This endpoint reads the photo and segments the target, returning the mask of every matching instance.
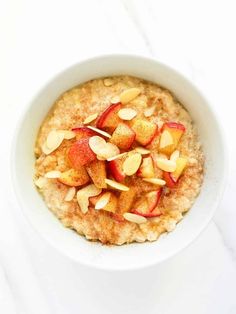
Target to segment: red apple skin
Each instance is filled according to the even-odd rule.
[[[163,174],[163,178],[166,182],[166,186],[170,188],[175,188],[175,187],[177,183],[177,181],[175,181],[175,180],[171,175],[171,173],[167,172],[164,171]]]
[[[82,138],[74,143],[69,149],[68,152],[68,159],[72,167],[76,169],[86,165],[95,160],[96,160],[96,156],[89,146],[89,138]]]
[[[108,128],[112,130],[114,130],[117,126],[120,121],[120,119],[117,114],[118,112],[121,108],[121,103],[115,103],[117,104],[112,104],[107,108],[102,113],[98,118],[96,123],[96,127],[100,129]]]
[[[185,132],[186,129],[184,125],[180,123],[172,122],[168,122],[164,123],[162,127],[161,132],[165,129],[165,127],[176,129],[178,129],[184,132]]]
[[[147,218],[160,216],[161,214],[157,207],[161,197],[163,189],[162,188],[155,191],[155,197],[149,205],[145,199],[143,202],[146,202],[146,210],[145,212],[141,212],[138,208],[132,210],[131,212],[135,214],[140,215]],[[148,192],[147,195],[151,193],[154,193],[152,192]],[[143,204],[145,203],[141,203]]]
[[[122,169],[122,160],[118,159],[114,160],[107,162],[108,172],[110,172],[110,173],[117,182],[122,182],[125,178],[126,175],[124,173]]]
[[[76,139],[79,140],[83,138],[87,138],[97,135],[94,131],[86,127],[80,126],[82,127],[78,127],[72,128],[72,131],[76,133]]]

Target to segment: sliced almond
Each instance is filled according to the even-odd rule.
[[[54,149],[49,149],[47,146],[46,142],[44,142],[41,148],[43,152],[45,155],[49,155],[50,153],[54,151]]]
[[[156,163],[159,168],[164,171],[171,172],[175,171],[176,167],[176,162],[175,162],[171,160],[159,158],[157,160],[156,158]]]
[[[135,150],[137,152],[141,154],[141,155],[145,155],[150,153],[150,150],[146,149],[142,147],[136,147]]]
[[[175,162],[176,162],[176,161],[179,157],[180,156],[180,152],[177,150],[176,150],[171,154],[170,159],[171,160]]]
[[[68,140],[74,138],[76,136],[75,132],[74,132],[70,130],[60,130],[57,132],[61,132],[64,136],[65,137],[63,138]]]
[[[45,174],[45,178],[56,179],[54,178],[59,178],[61,176],[61,172],[57,170],[52,170],[54,171],[50,171]]]
[[[142,155],[138,153],[134,153],[126,158],[123,164],[123,170],[126,175],[130,176],[136,173],[140,166],[142,159]]]
[[[97,155],[97,159],[103,161],[104,161],[106,160],[107,159],[101,156]]]
[[[97,210],[102,209],[107,205],[110,199],[111,193],[109,192],[107,192],[103,194],[96,203],[95,205],[95,209]]]
[[[40,177],[34,181],[35,185],[39,188],[41,189],[47,182],[47,181],[45,177]]]
[[[97,155],[99,155],[101,150],[105,147],[107,143],[106,142],[102,137],[98,136],[93,136],[89,138],[89,145],[92,151]]]
[[[129,191],[129,187],[126,186],[122,184],[115,181],[109,179],[105,179],[105,184],[106,182],[109,186],[114,188],[118,190],[125,191]]]
[[[128,154],[126,153],[128,152],[125,152],[114,156],[107,159],[107,161],[111,161],[117,159],[118,159]]]
[[[120,97],[116,95],[117,96],[112,97],[111,102],[113,104],[119,103],[120,101]]]
[[[60,132],[61,131],[52,130],[48,135],[46,140],[46,144],[49,149],[53,149],[54,150],[58,148],[62,142],[64,138],[64,133]]]
[[[158,119],[157,123],[159,131],[161,129],[164,123],[162,120]]]
[[[115,145],[111,143],[106,143],[106,145],[102,147],[100,151],[99,152],[98,156],[101,158],[105,158],[105,160],[106,160],[115,156],[119,154],[120,152],[119,148]]]
[[[131,89],[124,90],[120,95],[120,101],[124,104],[126,104],[137,97],[141,92],[142,91],[138,88],[129,88]]]
[[[93,121],[98,117],[98,113],[95,113],[91,115],[86,118],[83,122],[84,124],[88,124]]]
[[[74,197],[76,193],[76,188],[74,187],[70,187],[67,192],[65,196],[64,200],[68,202],[72,200],[73,200]]]
[[[167,183],[163,180],[158,178],[143,178],[143,181],[154,184],[154,185],[163,186]]]
[[[124,213],[123,216],[127,221],[139,224],[146,223],[147,221],[147,219],[145,217],[131,213]]]
[[[129,108],[123,108],[119,110],[118,115],[122,120],[127,120],[127,121],[131,120],[137,115],[137,111],[133,110],[135,109]]]
[[[77,201],[79,205],[81,210],[83,214],[87,213],[89,204],[89,200],[85,192],[81,191],[78,191],[77,194]]]
[[[155,111],[156,107],[154,106],[147,108],[144,110],[144,115],[145,117],[149,117],[153,115]]]
[[[165,130],[164,130],[160,138],[160,141],[159,148],[161,148],[161,149],[165,147],[173,144],[173,138],[169,131]]]
[[[81,189],[77,192],[77,200],[82,212],[85,213],[88,211],[89,201],[89,197],[95,196],[99,195],[102,191],[103,190],[98,188],[93,184],[91,184]]]
[[[111,138],[111,135],[108,133],[97,128],[91,126],[87,126],[88,128],[104,136],[108,138]]]
[[[115,83],[113,79],[109,78],[107,78],[103,80],[104,86],[108,87],[111,86]]]

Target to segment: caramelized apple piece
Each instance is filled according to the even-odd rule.
[[[160,139],[159,148],[159,152],[169,155],[176,149],[180,140],[182,136],[185,131],[185,127],[182,124],[173,122],[167,122],[169,123],[164,123],[162,129],[162,133]],[[163,145],[165,144],[166,142],[166,145]],[[162,138],[165,137],[164,139]]]
[[[130,149],[135,139],[135,133],[129,126],[124,123],[119,123],[115,130],[114,131],[110,140],[110,141],[121,149],[126,150]]]
[[[137,119],[136,119],[132,125],[132,128],[133,130],[136,134],[136,141],[142,145],[146,146],[147,145],[150,143],[156,134],[158,130],[158,129],[157,125],[151,122],[145,120]]]
[[[68,171],[63,172],[58,179],[58,181],[66,185],[75,187],[83,185],[89,182],[90,180],[85,168],[82,166],[79,167],[81,168],[66,170]]]
[[[104,111],[102,113],[98,118],[97,120],[96,127],[100,129],[105,129],[111,131],[113,131],[117,126],[121,120],[118,115],[118,112],[121,108],[121,103],[114,103],[116,104],[112,104]]]
[[[69,149],[68,152],[68,159],[72,167],[76,169],[78,168],[78,170],[81,166],[88,165],[88,164],[96,159],[96,155],[94,153],[91,149],[89,145],[89,138],[82,138],[74,143]]]
[[[99,188],[106,188],[107,186],[105,182],[106,176],[106,170],[105,161],[95,160],[94,160],[86,167],[87,171],[95,186]]]

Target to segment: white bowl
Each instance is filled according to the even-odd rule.
[[[84,61],[74,65],[55,76],[44,86],[30,103],[17,129],[13,146],[12,161],[12,174],[14,187],[23,212],[35,229],[57,249],[74,260],[85,265],[108,270],[128,270],[149,266],[163,261],[177,253],[191,243],[201,232],[212,218],[225,186],[226,168],[226,158],[225,147],[221,129],[211,106],[199,90],[188,80],[174,70],[152,59],[137,56],[125,55],[112,55],[99,57]],[[169,89],[184,105],[188,109],[198,128],[206,159],[205,168],[205,176],[201,192],[194,205],[172,233],[162,235],[156,242],[118,246],[107,246],[85,240],[85,238],[62,226],[58,219],[48,210],[40,195],[35,188],[32,180],[34,171],[34,144],[39,127],[50,108],[59,95],[76,85],[95,78],[121,74],[127,74],[139,77],[159,84]]]

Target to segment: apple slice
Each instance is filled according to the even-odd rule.
[[[88,164],[96,159],[96,155],[91,149],[89,145],[89,138],[82,138],[74,143],[69,149],[68,152],[68,159],[72,167],[76,169],[82,167],[80,166],[88,165]]]
[[[88,138],[96,135],[96,133],[92,130],[87,127],[74,127],[76,128],[72,128],[72,131],[76,133],[76,139],[79,140],[83,138]]]
[[[144,120],[140,119],[136,119],[132,125],[132,128],[136,135],[136,141],[145,146],[151,143],[151,142],[155,136],[158,131],[158,129],[157,125],[151,122]]]
[[[140,215],[144,217],[155,217],[160,215],[161,214],[156,208],[158,204],[162,194],[162,189],[158,189],[158,190],[147,193],[143,199],[143,197],[134,205],[134,209],[131,212],[135,214]]]
[[[179,157],[176,161],[176,167],[175,171],[171,173],[169,172],[163,172],[163,177],[166,182],[167,187],[172,188],[174,188],[178,182],[179,179],[187,165],[187,159],[182,157]]]
[[[131,208],[135,199],[136,193],[136,189],[134,187],[130,187],[129,191],[123,191],[120,193],[118,201],[119,213],[123,213],[122,214],[129,211]]]
[[[85,168],[83,166],[79,166],[81,167],[77,169],[71,169],[66,171],[62,173],[58,179],[58,181],[66,185],[75,187],[83,185],[89,182],[90,180]]]
[[[98,118],[96,123],[96,127],[100,129],[106,129],[110,131],[113,131],[117,126],[121,120],[118,115],[118,112],[121,108],[121,103],[114,103],[116,104],[112,104],[104,111],[102,113]]]
[[[185,128],[183,124],[172,122],[168,122],[163,124],[161,137],[160,138],[159,148],[159,152],[169,155],[176,149],[180,140],[182,136],[185,131]]]
[[[106,172],[105,161],[95,160],[86,166],[86,169],[95,186],[99,188],[106,188],[107,186],[105,182],[106,176]]]
[[[119,147],[120,149],[127,150],[131,147],[135,139],[135,133],[129,126],[124,123],[119,123],[114,131],[110,140],[111,142],[112,143]]]
[[[153,160],[152,157],[146,157],[145,159],[144,157],[141,165],[137,173],[137,176],[145,178],[153,178],[155,176]]]
[[[123,170],[123,166],[124,158],[120,158],[108,162],[107,164],[108,170],[114,179],[118,182],[122,182],[125,178],[126,175],[125,174]]]

